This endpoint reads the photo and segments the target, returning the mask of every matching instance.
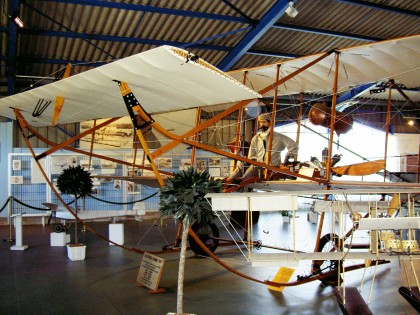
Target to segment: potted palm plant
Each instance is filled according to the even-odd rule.
[[[78,208],[77,201],[79,197],[84,197],[92,191],[93,184],[89,173],[80,166],[71,166],[63,171],[57,179],[57,186],[61,193],[65,194],[74,195],[74,204],[75,214],[77,218]],[[68,257],[72,260],[84,260],[85,258],[86,245],[82,243],[79,243],[78,232],[78,221],[76,217],[75,224],[74,239],[74,243],[67,245]]]
[[[222,184],[221,180],[216,180],[210,176],[207,170],[200,172],[190,166],[188,169],[180,172],[169,178],[166,185],[160,191],[160,203],[159,207],[162,215],[172,215],[181,222],[183,227],[182,234],[178,279],[177,306],[177,314],[183,314],[183,284],[185,265],[185,260],[188,231],[193,224],[198,224],[203,227],[210,226],[214,214],[212,211],[211,206],[205,198],[205,195],[212,192],[220,192]]]

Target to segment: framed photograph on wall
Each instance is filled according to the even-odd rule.
[[[209,167],[209,175],[213,177],[220,177],[221,175],[221,168],[219,167]]]
[[[209,167],[220,167],[221,165],[221,159],[219,158],[214,158],[212,157],[208,159],[209,165]]]
[[[132,193],[134,192],[134,188],[135,188],[134,182],[127,181],[127,191],[128,193]]]
[[[224,165],[223,167],[222,165],[221,172],[221,176],[226,177],[230,175],[230,166],[228,165]]]
[[[63,170],[71,166],[77,166],[77,161],[76,156],[52,156],[51,159],[51,174],[61,174]]]
[[[13,184],[23,184],[23,176],[11,176],[10,179],[10,183]]]
[[[94,168],[91,163],[90,168],[89,167],[89,160],[87,159],[85,160],[81,160],[79,161],[79,165],[84,168],[84,169],[88,171],[92,171]]]
[[[196,168],[198,172],[202,172],[206,170],[207,166],[207,161],[203,159],[197,159],[196,162]]]
[[[134,182],[127,181],[127,193],[128,195],[139,194],[141,193],[141,185],[138,184]]]
[[[172,168],[172,158],[159,158],[158,161],[158,167],[161,168]]]
[[[13,160],[12,163],[12,169],[15,171],[21,170],[21,160]]]
[[[127,171],[127,176],[130,177],[134,177],[138,176],[138,171],[136,170],[131,170]]]
[[[115,169],[117,167],[117,163],[113,161],[103,160],[101,160],[101,168],[104,169]]]
[[[191,159],[181,159],[181,162],[179,168],[181,170],[187,170],[191,165],[192,167],[191,163]]]

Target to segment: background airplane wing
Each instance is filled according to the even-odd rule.
[[[95,119],[125,116],[127,112],[118,85],[114,80],[126,82],[145,110],[150,114],[154,114],[203,106],[233,102],[261,97],[260,95],[206,62],[199,58],[197,60],[185,50],[168,46],[163,46],[122,59],[50,84],[4,98],[0,99],[0,115],[6,117],[14,119],[13,107],[21,110],[25,119],[34,126],[51,126],[54,107],[54,103],[57,96],[64,98],[64,105],[57,124],[71,123]],[[52,101],[39,116],[33,115],[34,110],[40,99],[45,103]]]

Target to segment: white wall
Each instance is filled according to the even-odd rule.
[[[2,122],[0,125],[0,181],[0,185],[3,189],[0,189],[0,208],[7,200],[8,196],[8,192],[6,188],[8,181],[8,153],[12,152],[13,128],[13,122]],[[7,216],[8,212],[7,208],[1,212],[0,216]]]

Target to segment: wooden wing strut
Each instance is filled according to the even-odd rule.
[[[64,102],[64,98],[60,96],[56,96],[56,100],[54,108],[54,112],[52,120],[52,125],[55,126],[58,120],[58,118],[61,112]],[[71,65],[69,62],[67,65],[64,73],[62,79],[64,79],[70,76],[71,66]]]
[[[127,83],[118,81],[116,81],[118,84],[126,106],[134,127],[135,127],[138,138],[139,139],[147,158],[161,187],[165,186],[164,182],[156,166],[152,157],[141,129],[148,125],[153,123],[154,121],[147,112],[145,112],[136,98],[129,87]],[[145,120],[144,124],[140,125],[136,119],[139,114]]]

